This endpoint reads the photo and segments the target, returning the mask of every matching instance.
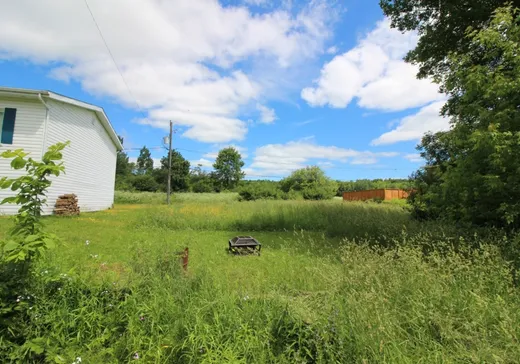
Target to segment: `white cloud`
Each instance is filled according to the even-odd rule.
[[[443,97],[438,92],[438,86],[425,78],[420,80],[415,79],[417,72],[416,66],[400,61],[390,61],[387,65],[386,73],[378,79],[369,83],[360,90],[358,94],[358,105],[364,108],[371,109],[380,109],[388,111],[396,111],[427,104],[433,100],[441,99]]]
[[[334,167],[334,163],[327,161],[320,161],[316,164],[320,167],[324,169],[328,169]]]
[[[440,110],[444,104],[444,101],[437,101],[420,109],[416,114],[410,115],[401,119],[397,127],[393,130],[383,134],[371,142],[371,145],[379,145],[390,144],[402,141],[419,140],[426,132],[430,131],[435,132],[444,130],[448,130],[450,126],[449,119],[440,116]]]
[[[192,168],[197,166],[199,165],[202,167],[211,168],[213,165],[214,161],[209,160],[204,158],[201,158],[197,160],[190,161],[190,164]]]
[[[148,0],[87,0],[130,90],[130,94],[108,54],[91,17],[83,1],[56,0],[49,2],[36,2],[29,0],[7,1],[0,13],[0,59],[20,59],[53,67],[50,76],[65,82],[73,80],[79,82],[86,91],[101,97],[107,96],[131,108],[137,108],[134,97],[146,115],[137,122],[166,129],[170,119],[187,128],[183,136],[205,142],[226,142],[243,139],[247,132],[247,123],[239,117],[243,109],[256,105],[257,100],[266,98],[263,81],[240,69],[252,69],[246,64],[268,64],[269,68],[283,69],[323,52],[324,41],[329,37],[330,13],[324,0],[314,1],[297,13],[277,8],[257,15],[243,6],[224,6],[215,0],[178,0],[174,1]]]
[[[336,46],[333,46],[329,47],[326,51],[327,54],[331,54],[332,55],[337,53],[338,52],[338,48]]]
[[[247,154],[248,148],[233,144],[216,144],[218,145],[214,145],[215,150],[211,152],[209,152],[203,155],[203,157],[209,158],[214,161],[217,157],[220,150],[231,147],[237,150],[241,155],[242,159],[244,159],[248,158],[248,152]]]
[[[300,96],[312,106],[323,106],[328,105],[335,108],[346,108],[355,97],[359,106],[364,108],[390,111],[403,110],[413,107],[418,107],[442,98],[438,91],[438,87],[430,81],[425,79],[420,80],[416,79],[417,67],[406,63],[401,60],[405,53],[416,45],[418,36],[410,32],[403,34],[395,29],[391,29],[387,19],[378,23],[376,28],[359,41],[357,46],[346,52],[335,57],[322,68],[320,76],[313,87],[304,88]]]
[[[403,156],[406,159],[411,162],[416,163],[422,162],[424,161],[422,157],[418,153],[415,153],[411,154],[407,154]]]
[[[386,158],[398,156],[397,152],[382,152],[360,151],[332,146],[323,146],[315,144],[307,140],[289,142],[285,144],[271,144],[260,147],[256,149],[255,156],[247,171],[261,175],[277,176],[286,175],[296,169],[303,168],[307,165],[312,164],[320,164],[329,167],[332,161],[343,163],[358,164],[373,164],[377,162],[379,158]]]
[[[267,107],[258,103],[257,104],[257,110],[260,111],[260,121],[263,123],[269,124],[274,122],[277,118],[274,109]]]

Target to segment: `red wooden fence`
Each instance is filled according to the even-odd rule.
[[[408,192],[404,190],[398,189],[376,189],[372,190],[368,190],[349,192],[343,192],[343,201],[351,201],[377,199],[385,200],[398,199],[404,199],[408,197]]]

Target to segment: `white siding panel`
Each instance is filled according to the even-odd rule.
[[[50,108],[50,116],[47,128],[46,147],[59,142],[71,141],[71,145],[64,150],[64,157],[65,173],[54,180],[48,195],[49,204],[45,210],[46,215],[52,213],[55,202],[59,195],[73,193],[78,196],[81,212],[102,210],[112,207],[114,199],[115,171],[117,152],[116,147],[94,112],[80,107],[52,100],[45,100]]]
[[[0,146],[0,153],[6,150],[23,148],[27,152],[29,152],[31,157],[35,159],[40,159],[43,145],[44,125],[46,114],[46,109],[40,101],[36,100],[17,98],[18,99],[0,98],[0,109],[9,108],[17,108],[13,138],[13,144],[5,144]],[[15,171],[10,168],[10,160],[0,158],[0,176],[6,176],[11,178],[20,176],[25,171]],[[17,205],[8,204],[4,205],[0,205],[0,214],[14,214],[18,209]],[[0,200],[14,194],[9,190],[0,190]]]

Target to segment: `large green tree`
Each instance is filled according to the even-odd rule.
[[[214,175],[218,184],[225,189],[231,189],[236,187],[240,180],[246,175],[241,171],[244,164],[241,155],[238,150],[232,147],[228,147],[220,150],[213,166],[215,170]]]
[[[139,174],[151,174],[153,171],[153,160],[151,156],[151,154],[149,150],[146,146],[143,146],[140,151],[139,157],[137,159],[136,167],[138,175]]]
[[[402,31],[417,31],[420,36],[417,46],[407,54],[406,61],[420,65],[419,77],[432,76],[441,79],[450,66],[447,58],[450,52],[466,52],[471,46],[471,39],[465,36],[468,26],[475,30],[479,30],[489,25],[494,10],[507,2],[503,0],[380,0],[380,5],[383,11],[391,20],[391,25]],[[513,7],[520,7],[520,0],[512,0]]]
[[[464,50],[450,53],[446,61],[447,68],[442,88],[450,97],[441,113],[451,118],[452,128],[449,132],[425,135],[419,149],[428,162],[427,167],[417,173],[418,191],[412,200],[417,214],[425,216],[445,216],[478,224],[508,225],[514,227],[520,226],[520,142],[520,20],[518,10],[507,7],[498,9],[489,25],[478,31],[474,30],[467,33],[467,46]]]
[[[177,150],[172,150],[171,186],[172,190],[177,192],[189,190],[189,182],[190,164]],[[165,191],[167,187],[168,173],[168,154],[161,159],[161,167],[154,172],[155,179]]]

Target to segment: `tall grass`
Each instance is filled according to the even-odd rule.
[[[115,203],[120,204],[166,204],[166,194],[157,192],[139,192],[115,191]],[[211,203],[215,202],[234,201],[238,199],[238,193],[227,192],[225,193],[172,193],[172,202],[206,202]]]
[[[142,362],[167,363],[343,363],[515,362],[520,355],[518,340],[520,333],[520,294],[512,287],[510,272],[494,248],[487,246],[467,257],[452,253],[442,256],[434,254],[425,259],[419,248],[403,247],[398,251],[375,251],[365,245],[344,240],[336,257],[318,257],[311,254],[296,254],[289,248],[255,257],[215,257],[195,265],[187,276],[183,274],[170,253],[168,245],[145,245],[132,247],[133,256],[127,263],[125,283],[115,280],[116,271],[102,271],[104,276],[95,280],[89,279],[98,269],[83,267],[80,275],[58,276],[59,266],[50,267],[48,262],[40,267],[41,277],[29,290],[27,304],[34,309],[28,311],[27,342],[13,354],[23,362],[40,359],[71,362],[78,356],[85,362],[129,362],[137,353]],[[296,245],[308,244],[305,236],[298,235]],[[43,354],[38,354],[30,348],[43,349]],[[208,244],[205,249],[214,249],[217,244]]]
[[[48,218],[45,222],[50,230],[62,237],[64,244],[36,266],[36,279],[29,284],[19,304],[23,319],[11,328],[24,334],[25,341],[12,343],[9,332],[0,332],[0,362],[45,362],[72,363],[80,356],[82,363],[257,363],[516,363],[520,357],[520,293],[514,283],[510,263],[504,259],[501,244],[513,247],[520,239],[495,232],[464,232],[443,224],[421,224],[409,219],[408,212],[398,205],[328,202],[238,202],[228,198],[221,201],[208,200],[202,195],[175,200],[172,207],[145,203],[118,205],[112,210],[69,218]],[[263,243],[262,256],[229,256],[225,250],[228,238],[243,233],[251,233]],[[186,246],[190,248],[189,270],[184,274],[175,253]],[[8,224],[8,220],[0,219],[0,233]]]

